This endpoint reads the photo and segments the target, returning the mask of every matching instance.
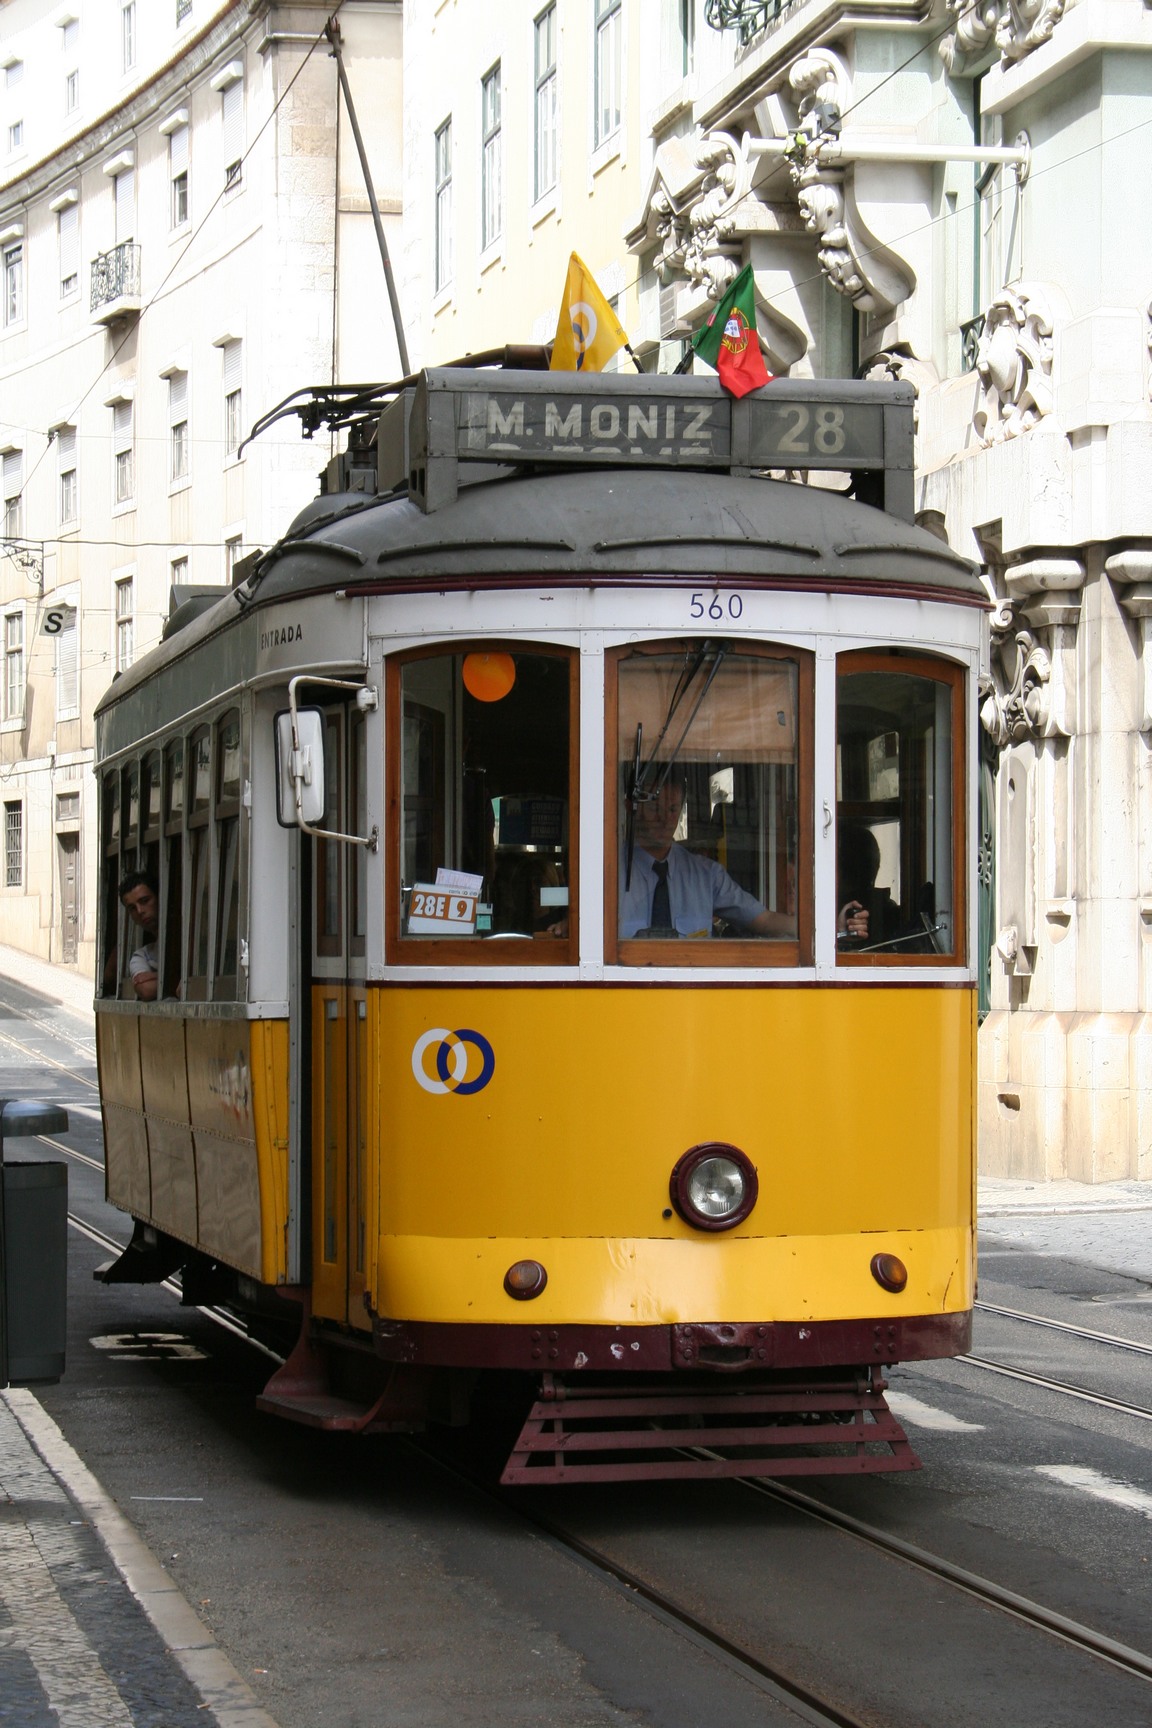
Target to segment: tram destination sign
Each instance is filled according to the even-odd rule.
[[[407,456],[414,497],[425,509],[437,509],[455,495],[457,463],[695,467],[741,472],[818,469],[912,474],[912,391],[909,385],[891,382],[781,379],[736,401],[713,378],[488,371],[446,368],[425,371],[413,395]]]

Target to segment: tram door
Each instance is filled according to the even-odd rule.
[[[312,1277],[314,1313],[368,1330],[370,1324],[365,1305],[368,1233],[367,1186],[368,1111],[370,1103],[366,977],[366,851],[361,844],[310,837],[303,842],[311,848],[311,1058]],[[339,705],[325,710],[325,813],[320,828],[345,836],[367,833],[365,717],[352,706]]]

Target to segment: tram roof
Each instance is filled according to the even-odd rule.
[[[906,384],[782,380],[771,400],[777,431],[765,434],[768,418],[744,415],[713,379],[584,378],[549,384],[547,374],[430,370],[380,417],[380,472],[406,476],[389,496],[362,491],[328,493],[313,500],[238,587],[176,629],[116,681],[98,705],[98,713],[204,640],[256,608],[311,594],[463,590],[545,582],[572,585],[717,578],[797,590],[892,594],[965,603],[984,601],[976,566],[909,520],[833,489],[731,470],[759,439],[795,424],[795,411],[845,407],[848,427],[878,428],[872,449],[858,439],[861,469],[910,472],[912,398]],[[636,449],[631,467],[603,447],[577,455],[570,447],[571,408],[582,401],[585,427],[598,407],[615,407],[623,428],[630,403],[665,414],[707,407],[727,444],[724,459],[692,466],[691,448],[676,448],[668,465],[654,447]],[[508,425],[520,401],[527,403],[522,432],[551,415],[570,436],[541,463],[510,460]]]

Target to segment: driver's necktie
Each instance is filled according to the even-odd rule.
[[[653,928],[672,929],[672,920],[668,882],[669,862],[665,860],[653,862],[652,870],[656,880],[656,885],[653,893],[650,922]]]

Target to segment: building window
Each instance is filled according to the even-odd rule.
[[[435,133],[435,231],[434,288],[440,291],[452,278],[452,123],[449,117]]]
[[[243,436],[242,419],[242,344],[239,339],[222,344],[222,369],[224,404],[225,458],[235,457]]]
[[[178,27],[191,17],[193,8],[192,0],[176,0],[176,23]]]
[[[23,69],[23,62],[15,59],[5,66],[5,86],[9,91],[22,83]]]
[[[136,9],[135,0],[124,0],[121,9],[121,26],[122,70],[127,73],[136,63]]]
[[[62,625],[55,638],[56,650],[56,710],[58,719],[73,717],[79,708],[78,614],[75,606],[64,608]]]
[[[225,554],[225,567],[226,579],[229,584],[233,583],[235,570],[238,563],[243,555],[243,537],[238,535],[225,540],[224,546]]]
[[[8,721],[22,719],[24,706],[24,623],[22,610],[5,614],[4,621],[5,682],[4,687],[4,718]]]
[[[115,238],[118,246],[133,239],[135,227],[135,177],[134,168],[128,168],[114,176],[114,196]]]
[[[7,887],[22,887],[23,831],[23,810],[21,801],[5,801],[5,874]]]
[[[80,793],[76,791],[56,794],[56,822],[58,826],[78,822],[80,818]]]
[[[134,443],[133,410],[131,402],[118,402],[113,405],[114,426],[114,502],[121,505],[134,499]]]
[[[59,483],[60,525],[65,526],[75,523],[78,513],[78,495],[76,457],[76,428],[64,426],[57,431],[56,440],[58,456]]]
[[[67,298],[76,292],[79,286],[79,205],[72,202],[57,212],[57,226],[60,297]]]
[[[9,451],[3,455],[3,474],[4,538],[17,539],[22,533],[22,451]]]
[[[183,125],[177,127],[169,136],[170,214],[170,227],[174,230],[187,224],[189,217],[189,126]]]
[[[21,323],[24,317],[24,285],[23,244],[21,240],[3,248],[3,306],[5,327]]]
[[[134,578],[130,575],[115,581],[115,669],[117,673],[125,672],[131,665],[134,657]]]
[[[188,372],[176,372],[168,378],[169,400],[170,448],[170,480],[174,482],[188,477],[189,469]]]
[[[692,72],[694,64],[695,34],[695,0],[678,0],[678,12],[677,25],[681,48],[681,76],[686,77]]]
[[[58,259],[59,263],[60,297],[66,298],[77,292],[79,284],[79,205],[72,202],[57,212]]]
[[[242,79],[238,79],[222,90],[222,121],[225,174],[225,189],[232,189],[240,184],[242,176],[242,161],[244,149],[244,85]]]
[[[23,147],[24,140],[22,119],[8,124],[8,150],[9,154],[20,151]]]
[[[189,562],[186,555],[172,560],[170,568],[170,580],[173,587],[188,583]]]
[[[482,80],[481,248],[486,250],[500,235],[502,226],[501,147],[501,69],[498,63]]]
[[[535,21],[534,186],[534,201],[538,200],[556,185],[558,176],[557,134],[558,130],[558,84],[556,50],[556,6],[552,3]]]
[[[61,25],[61,46],[66,62],[69,66],[65,76],[65,113],[69,114],[77,110],[79,99],[79,74],[75,64],[79,47],[79,32],[80,28],[78,19],[70,19]]]
[[[594,27],[594,98],[595,102],[594,145],[600,147],[619,129],[621,122],[621,94],[622,0],[595,0]]]

